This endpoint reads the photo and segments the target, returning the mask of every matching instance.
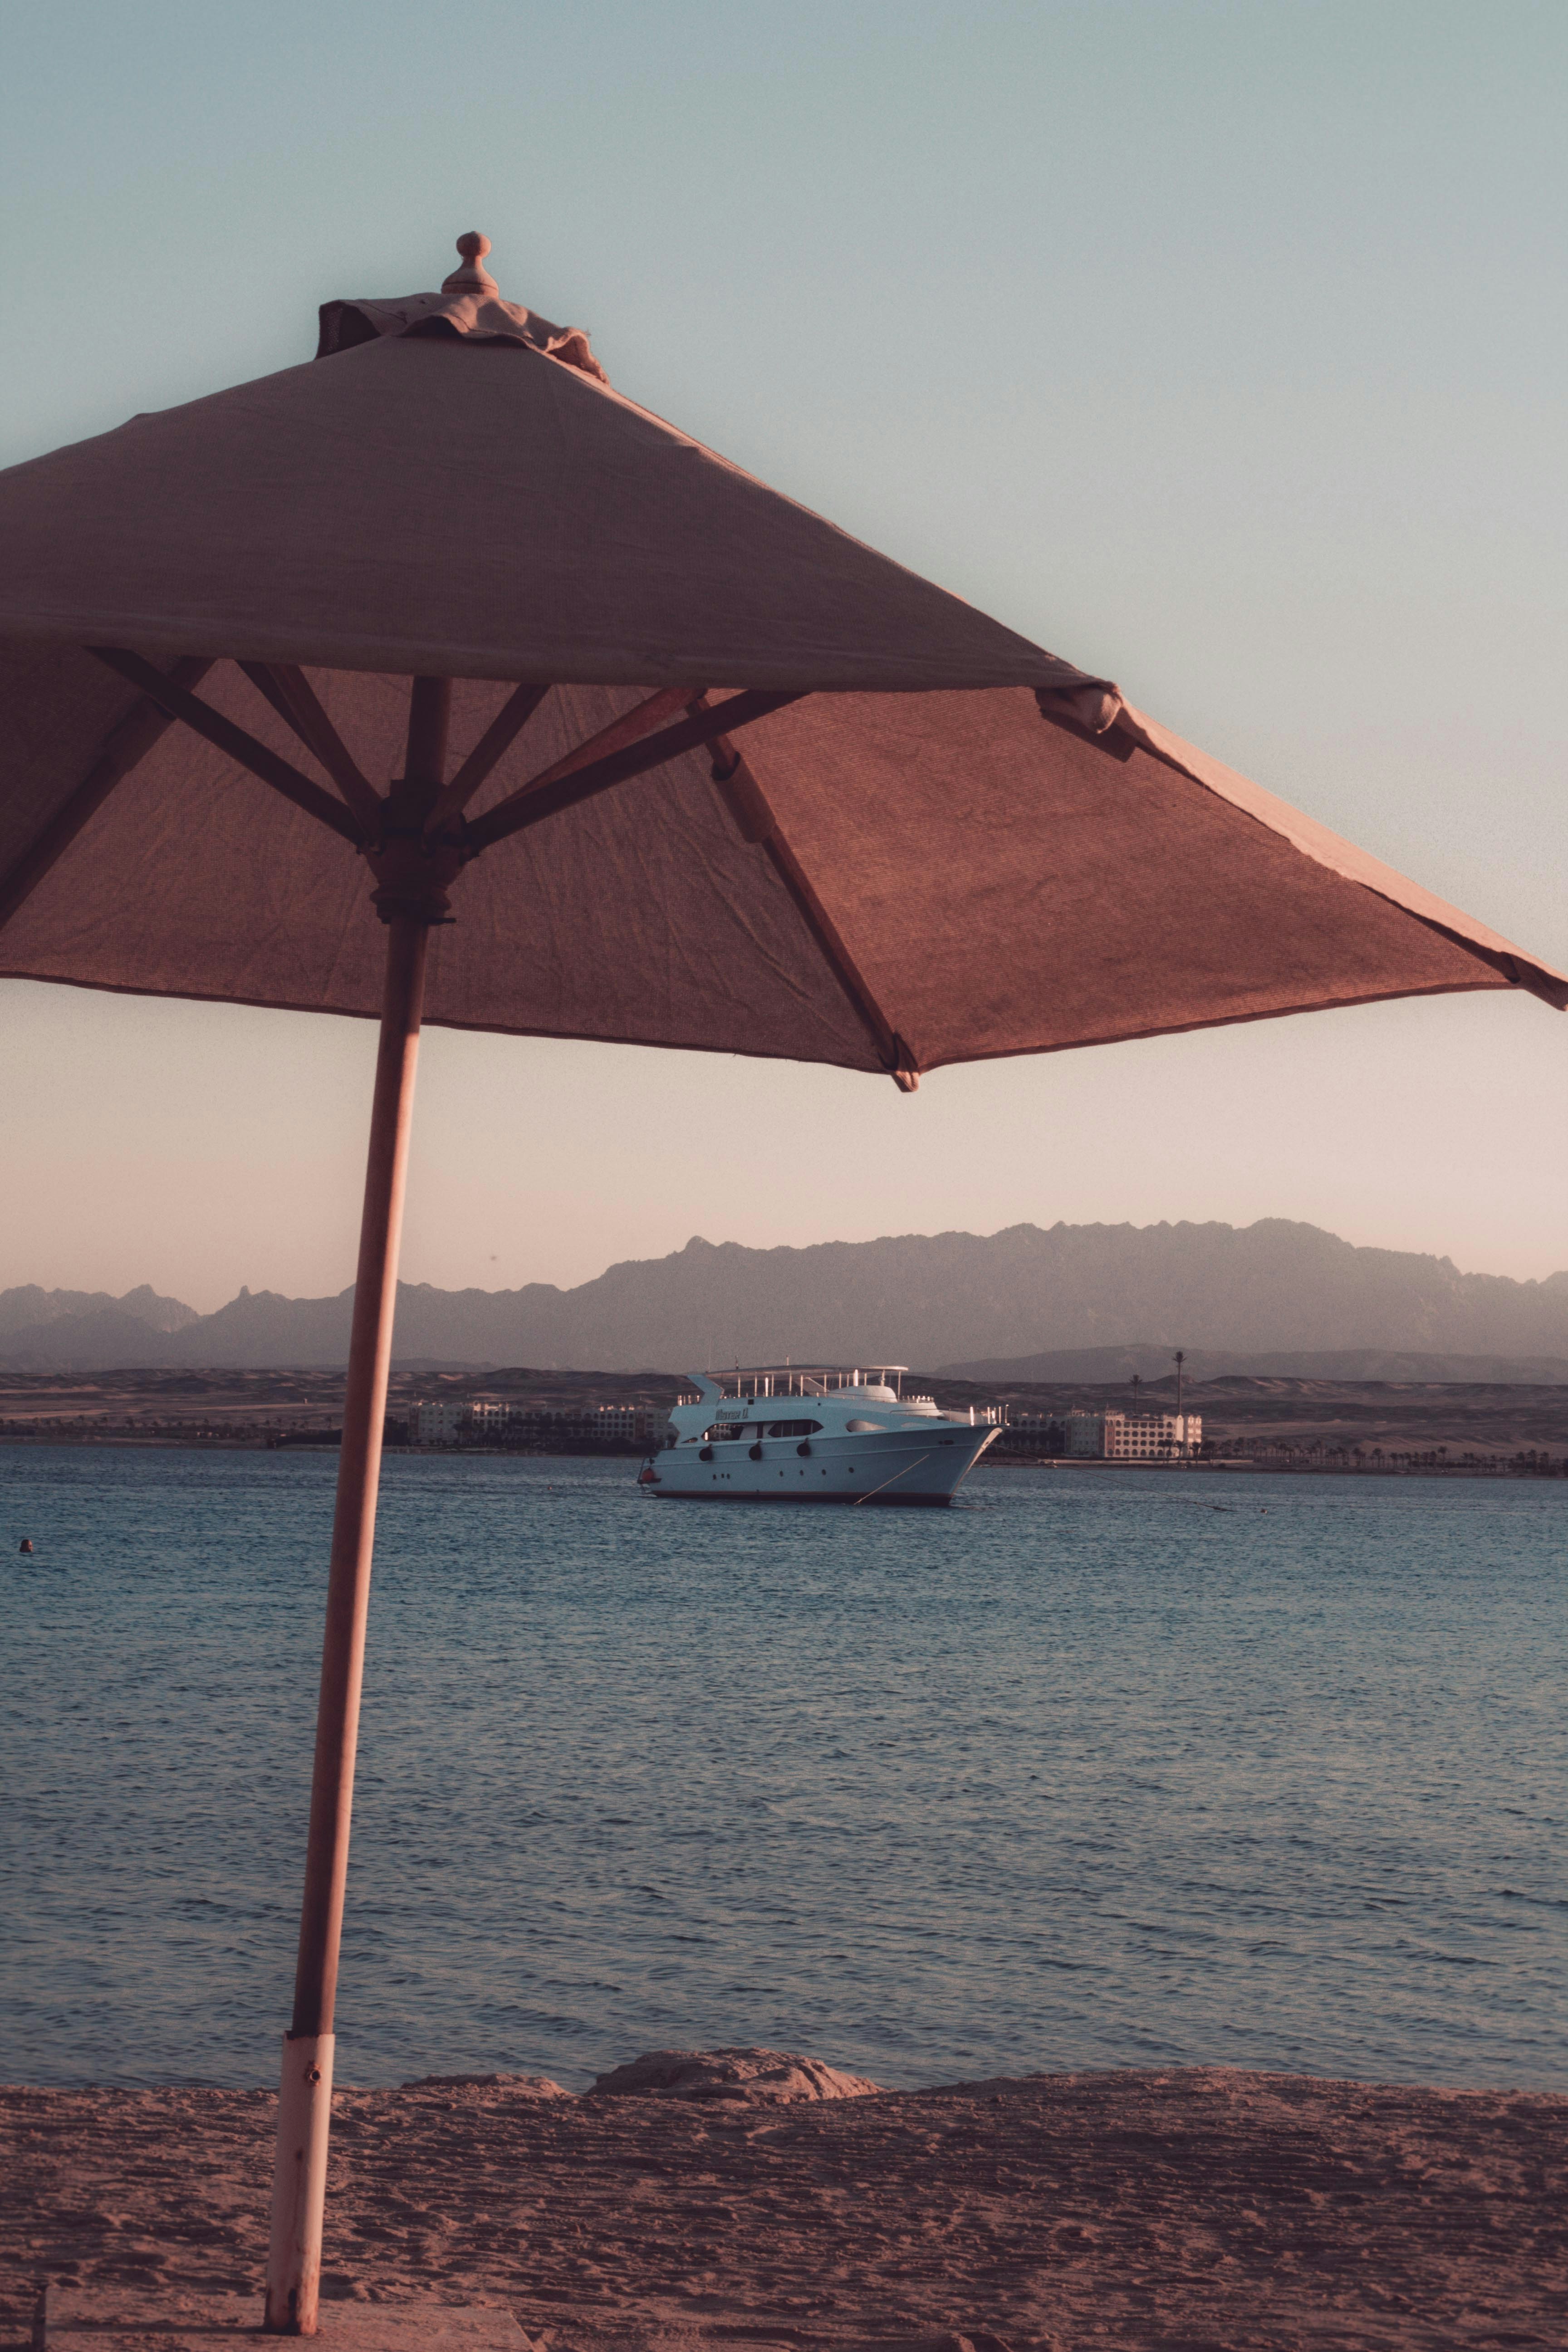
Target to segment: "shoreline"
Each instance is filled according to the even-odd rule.
[[[1232,1458],[1176,1463],[987,1453],[971,1473],[1043,1469],[1073,1473],[1130,1472],[1152,1475],[1336,1476],[1362,1481],[1391,1479],[1568,1481],[1568,1460],[1520,1464],[1510,1462],[1403,1465]],[[339,1433],[289,1433],[285,1436],[55,1430],[0,1430],[0,1447],[313,1454],[336,1454]],[[647,1457],[647,1447],[560,1448],[386,1444],[383,1458],[639,1461]]]
[[[362,2303],[431,2299],[503,2305],[548,2352],[639,2352],[722,2344],[973,2346],[975,2352],[1071,2352],[1085,2347],[1409,2347],[1562,2342],[1568,2330],[1563,2255],[1568,2185],[1568,2094],[1458,2090],[1204,2067],[1001,2077],[913,2091],[871,2090],[812,2062],[752,2052],[658,2062],[685,2095],[650,2080],[645,2060],[578,2096],[532,2076],[447,2077],[336,2097],[323,2295]],[[40,2278],[70,2291],[72,2311],[258,2293],[264,2252],[274,2095],[271,2092],[165,2088],[0,2091],[16,2188],[5,2222],[10,2340],[26,2341],[26,2309]]]

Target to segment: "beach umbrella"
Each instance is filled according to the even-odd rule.
[[[334,1522],[295,2008],[284,2051],[267,2321],[279,2333],[315,2330],[337,1969],[369,1579],[417,1035],[422,1023],[787,1058],[885,1074],[907,1092],[940,1066],[1420,993],[1514,987],[1563,1007],[1568,980],[1143,717],[1109,678],[1081,671],[855,541],[616,391],[582,336],[501,299],[473,234],[438,294],[325,305],[315,361],[156,415],[0,474],[0,975],[374,1017],[381,1022]]]

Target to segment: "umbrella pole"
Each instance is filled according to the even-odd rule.
[[[366,1620],[428,929],[426,919],[396,913],[388,923],[386,966],[350,1349],[330,1573],[304,1893],[291,2028],[283,2043],[265,2326],[272,2333],[310,2336],[316,2332],[332,2071],[334,2003],[343,1906]]]

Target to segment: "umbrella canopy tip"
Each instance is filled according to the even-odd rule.
[[[443,281],[442,292],[480,291],[493,295],[499,290],[496,282],[483,268],[483,258],[491,249],[491,241],[479,231],[468,231],[458,236],[455,244],[462,264]]]

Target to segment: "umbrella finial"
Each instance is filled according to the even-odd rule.
[[[499,290],[496,282],[483,268],[483,258],[491,249],[490,240],[479,231],[469,231],[457,239],[457,250],[462,257],[461,266],[444,281],[441,290],[445,293],[474,292],[494,296]]]

